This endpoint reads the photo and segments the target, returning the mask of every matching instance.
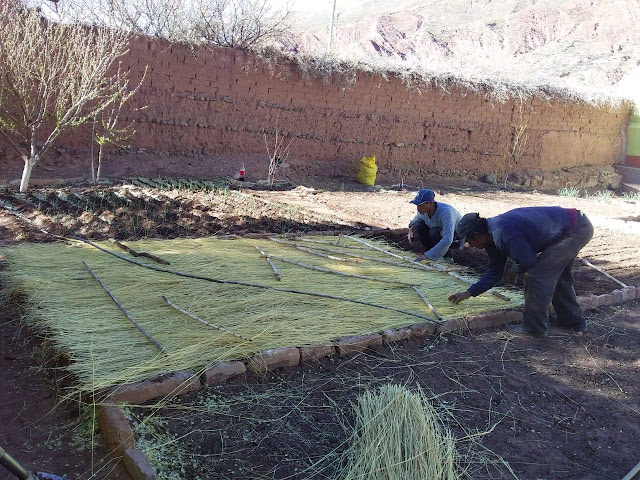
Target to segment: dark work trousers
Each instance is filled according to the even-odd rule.
[[[425,222],[419,219],[413,226],[414,232],[416,233],[424,247],[425,251],[428,251],[436,245],[442,238],[442,229],[439,227],[428,227]],[[451,246],[450,247],[443,257],[452,257]],[[453,239],[456,245],[452,244],[455,249],[460,244]]]
[[[552,303],[558,319],[558,324],[568,328],[579,328],[585,324],[580,307],[577,301],[574,286],[574,281],[571,271],[578,252],[591,240],[594,231],[591,223],[586,216],[579,214],[576,229],[573,233],[565,236],[542,251],[538,257],[537,263],[524,274],[524,293],[525,297],[524,324],[525,329],[533,334],[546,334],[549,319],[548,314],[549,307]]]

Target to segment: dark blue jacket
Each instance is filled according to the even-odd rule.
[[[507,259],[511,258],[516,264],[516,270],[525,271],[536,264],[538,254],[551,244],[575,230],[577,219],[577,210],[558,207],[526,207],[512,210],[500,215],[487,219],[488,230],[493,239],[493,243],[485,248],[490,260],[489,268],[476,284],[472,285],[469,290],[474,297],[488,290],[498,283],[503,276]]]

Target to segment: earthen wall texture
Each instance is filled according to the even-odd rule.
[[[273,67],[249,53],[230,49],[191,49],[162,41],[139,38],[132,42],[130,53],[123,59],[122,66],[131,70],[133,81],[141,79],[146,66],[147,73],[141,90],[131,102],[130,108],[146,106],[145,110],[129,112],[129,117],[135,120],[137,133],[130,141],[133,151],[162,154],[157,160],[160,165],[168,155],[267,155],[265,141],[272,150],[277,134],[292,140],[289,157],[293,161],[314,164],[322,169],[339,169],[342,164],[352,165],[361,157],[375,154],[380,168],[389,173],[421,173],[466,171],[479,173],[505,172],[507,158],[512,149],[516,126],[526,125],[526,141],[515,168],[540,168],[546,170],[588,165],[613,165],[620,157],[621,131],[627,124],[630,113],[627,108],[597,108],[577,103],[558,101],[547,102],[537,98],[500,103],[488,101],[484,95],[453,85],[446,90],[437,86],[407,87],[400,79],[357,72],[355,79],[332,77],[328,81],[303,75],[295,64],[283,64]],[[89,135],[86,129],[63,136],[56,146],[73,151],[87,149]]]

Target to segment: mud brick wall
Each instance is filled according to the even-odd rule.
[[[272,149],[276,131],[293,140],[287,164],[330,175],[352,174],[355,163],[364,155],[376,154],[381,173],[410,175],[431,172],[451,172],[500,173],[505,171],[506,158],[511,149],[515,128],[526,124],[526,144],[515,168],[538,168],[546,170],[588,165],[602,166],[616,164],[621,152],[621,129],[626,126],[630,113],[627,108],[596,108],[577,103],[532,99],[495,104],[482,95],[453,85],[446,91],[438,87],[409,88],[398,79],[358,73],[352,83],[351,77],[323,79],[304,76],[296,65],[286,64],[272,67],[248,53],[227,49],[194,49],[142,38],[134,41],[122,64],[139,79],[147,65],[148,69],[142,89],[132,102],[132,107],[147,106],[145,110],[129,114],[136,122],[137,133],[131,141],[133,152],[156,164],[154,173],[162,173],[173,157],[188,155],[211,163],[211,174],[230,174],[222,166],[225,156],[266,161],[265,136]],[[65,152],[88,151],[89,132],[85,129],[60,139],[57,146]],[[172,173],[179,173],[180,167],[172,166]]]

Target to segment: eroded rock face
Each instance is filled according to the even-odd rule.
[[[610,166],[603,167],[566,167],[559,170],[553,170],[545,171],[537,169],[524,169],[513,172],[509,176],[509,181],[513,183],[521,185],[527,188],[533,188],[554,189],[566,187],[606,189],[619,189],[622,177]]]

